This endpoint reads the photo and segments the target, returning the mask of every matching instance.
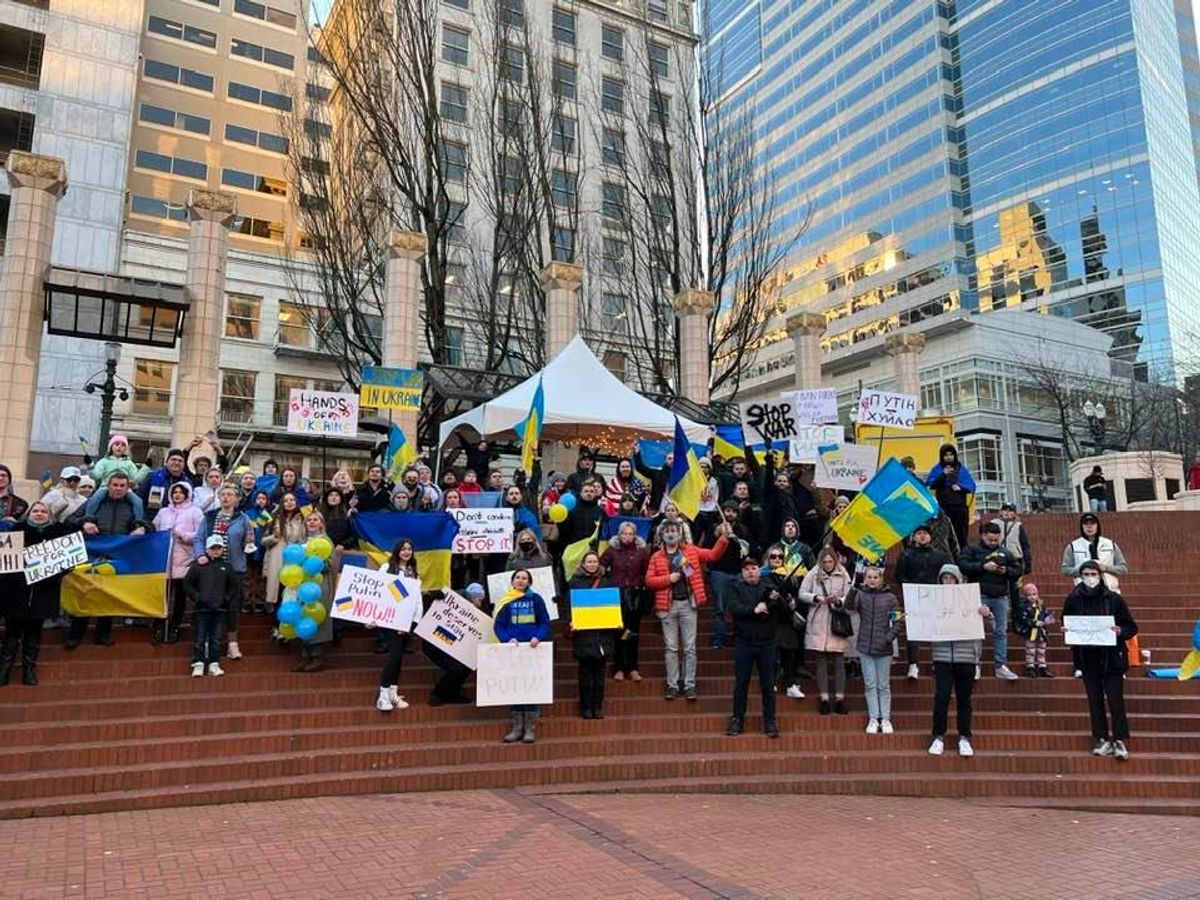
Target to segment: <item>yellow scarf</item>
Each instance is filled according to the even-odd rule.
[[[501,609],[513,600],[521,598],[525,596],[529,589],[519,590],[515,588],[510,588],[508,592],[494,604],[493,615],[493,621],[498,615]],[[498,643],[499,641],[493,629],[490,638],[490,643]]]

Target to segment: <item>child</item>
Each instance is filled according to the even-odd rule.
[[[972,757],[974,752],[971,743],[972,692],[981,655],[982,640],[959,640],[932,642],[932,654],[934,669],[935,693],[932,732],[933,738],[928,750],[929,754],[939,756],[944,753],[944,743],[951,692],[955,693],[957,700],[956,718],[959,737],[958,752],[961,757]],[[958,567],[947,563],[939,572],[939,584],[962,584],[964,579]],[[978,612],[986,623],[993,620],[987,606],[981,605]]]
[[[1020,604],[1018,608],[1015,622],[1018,632],[1025,636],[1026,664],[1025,671],[1026,677],[1053,677],[1047,666],[1046,651],[1046,626],[1056,623],[1055,615],[1041,602],[1039,591],[1035,584],[1028,582],[1022,586],[1020,593]]]
[[[479,483],[477,473],[472,469],[467,469],[464,473],[462,484],[459,487],[460,494],[475,493],[480,493],[483,489]]]
[[[497,640],[513,644],[528,642],[531,649],[536,648],[540,641],[549,639],[551,635],[550,618],[543,598],[531,590],[532,576],[528,570],[518,569],[512,573],[511,581],[512,589],[498,601],[493,627]],[[538,704],[518,704],[511,708],[511,728],[502,740],[506,743],[519,741],[532,744],[536,739],[535,729],[540,713]]]
[[[129,457],[129,443],[126,435],[116,434],[110,437],[107,449],[107,454],[93,465],[91,475],[97,484],[105,486],[109,477],[115,472],[124,472],[129,478],[131,486],[137,483],[140,473],[140,469]]]
[[[863,586],[850,592],[845,601],[846,609],[856,609],[860,614],[860,623],[857,635],[857,643],[863,674],[868,715],[867,734],[892,734],[894,729],[890,720],[891,704],[890,671],[892,659],[892,645],[898,631],[899,605],[896,596],[883,585],[883,572],[878,566],[867,566],[864,572]]]
[[[271,510],[271,497],[267,491],[256,489],[252,506],[247,512],[247,516],[253,528],[253,543],[256,549],[247,555],[247,568],[243,590],[243,612],[261,613],[265,611],[264,553],[263,540],[275,520]]]
[[[568,624],[573,642],[573,654],[578,663],[578,671],[581,717],[585,719],[605,719],[603,708],[605,689],[605,671],[608,660],[612,659],[615,651],[615,636],[612,630],[574,630],[570,609],[570,596],[562,616]],[[588,551],[582,559],[579,570],[568,582],[568,591],[585,590],[610,587],[612,583],[602,569],[599,555],[594,551]]]
[[[198,559],[193,561],[184,580],[184,594],[193,601],[195,638],[191,671],[192,677],[203,677],[206,668],[208,676],[217,677],[225,674],[219,665],[221,634],[226,613],[237,594],[238,578],[225,558],[225,543],[221,535],[213,534],[206,539],[203,558],[207,560],[203,565]]]

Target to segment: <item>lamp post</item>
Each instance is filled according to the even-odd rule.
[[[1106,410],[1103,403],[1089,400],[1083,404],[1083,411],[1096,453],[1102,453],[1107,426],[1106,421]]]
[[[109,341],[105,343],[105,377],[102,383],[89,382],[84,389],[89,394],[93,394],[99,389],[101,396],[101,415],[99,429],[98,451],[101,456],[105,452],[111,432],[114,401],[119,394],[121,401],[128,401],[128,391],[124,388],[118,389],[116,383],[116,372],[121,353],[121,344]]]

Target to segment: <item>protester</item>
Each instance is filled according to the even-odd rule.
[[[636,526],[631,522],[624,522],[619,526],[617,535],[611,539],[601,555],[601,564],[608,570],[613,585],[620,589],[623,631],[616,642],[614,653],[614,680],[620,681],[627,678],[637,683],[643,679],[638,670],[640,626],[648,599],[645,587],[645,577],[649,560],[649,551],[645,541],[638,535]]]
[[[730,737],[743,733],[747,705],[749,684],[753,671],[757,670],[760,684],[764,733],[771,738],[779,738],[775,699],[776,633],[778,622],[790,615],[784,596],[774,587],[762,580],[759,560],[747,556],[742,562],[741,576],[735,588],[731,606],[734,629],[735,682],[732,713],[726,732]]]
[[[650,483],[650,487],[647,497],[647,508],[650,513],[656,514],[661,510],[664,499],[666,495],[674,456],[673,452],[668,452],[665,457],[663,466],[655,468],[645,463],[635,442],[634,448],[631,459],[636,471]]]
[[[378,464],[372,464],[367,471],[367,478],[358,489],[356,494],[357,502],[355,509],[359,512],[369,512],[386,511],[391,508],[391,488],[385,480],[383,468]]]
[[[819,710],[821,715],[828,715],[831,711],[829,677],[829,667],[833,668],[834,678],[832,711],[842,715],[848,714],[845,704],[845,686],[846,678],[844,650],[851,632],[842,628],[843,634],[834,634],[835,611],[842,611],[845,598],[851,587],[851,578],[841,563],[835,550],[827,545],[818,555],[815,567],[806,574],[800,588],[799,599],[809,607],[806,619],[805,648],[816,654],[816,678],[820,700]]]
[[[170,644],[179,641],[179,632],[186,612],[187,598],[183,582],[196,555],[194,543],[203,521],[203,514],[192,502],[192,489],[189,482],[181,481],[171,486],[168,492],[168,504],[158,511],[153,522],[155,530],[171,532],[171,556],[169,572],[169,590],[170,610],[161,635],[162,642]]]
[[[311,501],[307,490],[303,484],[299,473],[294,467],[286,466],[280,470],[280,480],[272,494],[276,507],[284,496],[289,493],[295,497],[300,508],[309,505]]]
[[[896,564],[895,573],[896,580],[901,584],[930,585],[938,583],[939,576],[944,566],[953,563],[953,559],[945,553],[935,548],[933,544],[933,530],[931,524],[925,523],[915,529],[906,548],[902,550]],[[916,642],[906,641],[906,650],[908,665],[907,676],[908,680],[917,680],[919,676],[919,646]]]
[[[694,532],[688,519],[682,515],[677,505],[671,499],[665,499],[660,513],[653,518],[651,526],[654,536],[660,534],[662,525],[668,521],[678,525],[681,530],[683,543],[693,544]]]
[[[1096,560],[1088,559],[1081,563],[1077,572],[1080,581],[1067,597],[1063,609],[1065,633],[1067,616],[1111,616],[1114,620],[1115,646],[1078,646],[1080,666],[1088,700],[1092,735],[1094,742],[1092,753],[1097,756],[1112,756],[1119,760],[1127,760],[1129,753],[1126,743],[1130,736],[1124,697],[1124,677],[1129,668],[1127,641],[1137,635],[1138,627],[1122,595],[1111,590],[1104,582],[1102,564]]]
[[[963,574],[972,582],[979,584],[982,602],[990,609],[995,620],[994,647],[995,677],[1004,680],[1017,680],[1019,676],[1007,667],[1007,631],[1009,623],[1011,585],[1021,574],[1020,564],[1001,543],[1001,529],[999,525],[989,522],[982,527],[981,542],[966,547],[960,557],[959,565]]]
[[[221,470],[210,468],[205,474],[204,481],[200,486],[195,488],[193,495],[193,503],[202,513],[206,513],[218,505],[217,495],[223,483],[223,476]]]
[[[956,699],[956,726],[959,737],[958,752],[961,757],[970,757],[974,755],[972,744],[972,695],[981,656],[981,641],[973,640],[933,641],[931,652],[933,660],[935,692],[932,723],[932,739],[928,751],[930,755],[939,756],[944,754],[949,705],[952,691]],[[939,572],[939,583],[947,585],[964,583],[963,575],[957,566],[948,563]],[[995,621],[989,608],[981,605],[978,612],[986,624]]]
[[[379,629],[385,634],[388,655],[381,672],[376,708],[382,712],[407,709],[409,705],[403,696],[397,692],[404,654],[408,652],[411,642],[411,629],[420,619],[422,613],[421,604],[418,600],[412,623],[397,623],[406,626],[403,630],[389,629]],[[380,571],[395,575],[402,575],[410,579],[419,580],[414,543],[406,538],[400,538],[394,545],[388,560],[380,567]]]
[[[45,493],[41,500],[49,509],[53,521],[61,523],[71,518],[87,502],[87,497],[77,491],[82,479],[81,471],[76,466],[67,466],[61,470],[58,485]]]
[[[698,535],[710,530],[722,521],[719,505],[720,496],[718,479],[712,474],[712,462],[707,456],[699,458],[698,463],[705,479],[705,483],[701,490],[697,514],[694,523]]]
[[[422,650],[428,659],[440,669],[442,673],[430,692],[429,703],[430,707],[438,707],[444,704],[464,704],[472,702],[463,689],[471,673],[471,669],[429,641],[421,641]],[[479,583],[470,583],[463,591],[462,596],[476,608],[480,608],[485,596],[485,590]],[[433,598],[430,608],[446,601]]]
[[[1015,505],[1007,502],[1002,504],[999,518],[992,520],[1001,527],[1001,542],[1019,563],[1019,577],[1010,581],[1010,608],[1015,611],[1019,603],[1018,591],[1020,579],[1032,573],[1033,563],[1032,553],[1026,529],[1018,517]]]
[[[723,503],[721,512],[724,523],[729,527],[727,545],[724,554],[707,568],[713,603],[713,620],[714,630],[711,646],[716,649],[722,649],[727,643],[726,618],[736,585],[741,579],[741,565],[744,558],[755,555],[749,532],[740,522],[740,507],[735,501]],[[706,529],[701,537],[701,546],[712,547],[718,538],[716,523],[713,527]]]
[[[585,482],[598,477],[595,471],[595,456],[586,448],[581,448],[577,463],[576,471],[569,476],[567,484],[569,490],[579,495]],[[600,487],[603,492],[603,484],[601,483]]]
[[[802,659],[804,627],[804,618],[798,607],[799,582],[796,569],[787,567],[783,549],[777,544],[767,550],[764,566],[761,571],[761,578],[768,590],[777,592],[783,599],[785,608],[776,619],[777,670],[788,697],[792,699],[804,699],[805,695],[800,687],[800,671]]]
[[[478,482],[478,475],[475,469],[467,468],[464,473],[462,482],[459,486],[459,490],[461,494],[467,494],[480,493],[484,490]]]
[[[428,509],[433,510],[440,509],[443,501],[443,491],[433,482],[433,473],[430,467],[423,462],[417,462],[416,467],[418,478],[418,486],[422,493],[423,503]]]
[[[169,503],[167,495],[168,488],[177,483],[187,482],[191,486],[186,470],[186,455],[182,449],[170,449],[162,467],[153,471],[138,484],[136,493],[141,499],[147,516],[152,516]]]
[[[540,523],[538,518],[525,504],[524,493],[520,487],[512,485],[504,493],[503,508],[512,510],[514,529],[514,533],[529,530],[540,534]]]
[[[543,519],[548,517],[550,507],[560,502],[563,496],[568,493],[566,476],[558,472],[552,472],[547,479],[547,487],[542,493],[539,506],[541,515]]]
[[[578,679],[581,717],[585,719],[605,719],[603,708],[607,663],[614,657],[615,643],[613,631],[606,629],[593,629],[577,630],[572,615],[572,592],[611,587],[611,581],[604,572],[599,555],[592,550],[583,556],[578,570],[569,581],[564,603],[560,609],[560,615],[566,623],[572,638],[573,655],[578,663]]]
[[[236,601],[239,579],[225,558],[225,542],[220,535],[212,534],[206,539],[203,551],[204,564],[198,557],[191,562],[183,582],[184,591],[179,601],[184,605],[189,597],[194,607],[193,618],[194,636],[191,677],[202,677],[206,671],[209,676],[218,677],[225,674],[219,664],[222,627],[228,612]]]
[[[247,569],[247,551],[253,549],[253,527],[244,512],[239,511],[239,490],[231,485],[225,485],[218,492],[218,507],[205,513],[195,541],[195,551],[202,566],[207,563],[208,538],[213,535],[222,537],[225,561],[235,576],[235,588],[229,604],[227,619],[227,657],[232,660],[240,659],[242,654],[238,645],[238,630],[243,597],[243,583]]]
[[[1108,491],[1107,482],[1100,465],[1095,465],[1090,473],[1084,480],[1082,486],[1089,502],[1089,512],[1095,513],[1108,511],[1107,502]]]
[[[337,575],[336,557],[331,557],[325,561],[321,584],[322,588],[321,603],[326,613],[313,637],[301,642],[300,661],[290,670],[295,673],[313,673],[325,670],[324,649],[325,645],[332,641],[334,635],[333,620],[330,614]],[[326,525],[323,515],[318,511],[312,511],[305,518],[305,542],[323,537],[330,538],[326,531]]]
[[[340,488],[332,485],[325,490],[319,510],[321,514],[325,532],[336,547],[343,549],[353,549],[357,544],[349,517],[349,510],[344,501],[347,493]]]
[[[282,601],[282,587],[279,578],[283,565],[283,553],[288,545],[304,543],[306,536],[304,518],[297,495],[286,492],[280,500],[274,520],[266,530],[261,540],[265,549],[263,563],[265,586],[265,601],[267,612],[274,616],[277,605]]]
[[[1037,584],[1027,582],[1021,586],[1018,606],[1014,617],[1017,632],[1023,635],[1025,640],[1025,676],[1030,677],[1053,677],[1047,665],[1046,647],[1047,643],[1047,626],[1055,623],[1055,616],[1042,602]]]
[[[951,444],[944,444],[940,450],[940,462],[933,467],[925,482],[936,496],[939,506],[951,521],[959,547],[967,547],[970,503],[972,495],[976,492],[976,484],[969,471],[959,460],[956,448]]]
[[[504,491],[506,484],[502,470],[494,469],[488,472],[487,491],[494,493],[500,493]]]
[[[849,592],[845,599],[845,607],[859,611],[861,617],[857,640],[863,675],[868,719],[866,734],[892,734],[890,672],[892,657],[892,645],[897,635],[900,605],[894,594],[884,586],[882,569],[877,566],[867,566],[864,571],[862,586]]]
[[[265,611],[264,545],[263,540],[269,533],[275,519],[270,509],[271,501],[270,492],[256,488],[251,508],[246,512],[252,526],[252,538],[250,543],[254,546],[253,550],[247,549],[247,570],[243,585],[242,611],[260,613]]]
[[[498,642],[514,644],[528,643],[531,649],[536,648],[540,641],[551,639],[551,623],[544,599],[531,589],[532,577],[527,570],[517,570],[512,574],[510,591],[498,601],[493,627]],[[540,715],[540,707],[536,704],[518,704],[511,707],[510,731],[502,738],[505,743],[523,742],[532,744],[536,739],[536,725]]]
[[[747,453],[746,457],[732,457],[726,461],[726,467],[718,472],[719,492],[719,498],[735,497],[737,484],[744,484],[746,491],[746,501],[756,503],[759,495],[757,481],[759,474],[758,462],[753,453]]]
[[[1118,575],[1125,575],[1128,570],[1126,560],[1119,545],[1111,539],[1102,535],[1100,520],[1094,512],[1088,512],[1081,516],[1079,522],[1080,536],[1069,542],[1065,547],[1060,566],[1062,574],[1074,577],[1075,584],[1079,584],[1078,567],[1084,561],[1093,560],[1099,563],[1103,578],[1109,590],[1116,592],[1120,591]],[[1083,676],[1079,647],[1072,647],[1075,679]]]
[[[542,544],[535,529],[527,527],[518,533],[514,550],[509,556],[505,567],[505,571],[515,571],[521,569],[531,570],[537,568],[550,567],[554,564],[550,555]]]
[[[0,465],[0,520],[12,524],[16,522],[26,514],[29,505],[27,501],[13,494],[13,482],[11,470],[5,465]]]
[[[785,554],[785,562],[790,568],[794,568],[798,577],[802,577],[813,567],[815,560],[811,546],[801,538],[800,524],[794,519],[788,519],[783,523],[780,535],[776,536],[771,543],[781,547]]]
[[[465,508],[465,504],[463,501],[463,496],[457,488],[448,488],[443,493],[443,509],[448,510]]]
[[[618,515],[618,508],[623,497],[627,495],[644,500],[645,496],[645,488],[643,483],[636,477],[633,463],[630,458],[620,458],[617,463],[614,474],[610,478],[605,486],[603,502],[605,513],[610,516]]]
[[[569,511],[567,518],[559,527],[559,540],[564,546],[573,543],[598,533],[597,528],[603,514],[603,508],[599,501],[602,491],[602,486],[598,478],[588,477],[580,486],[577,500],[574,508]]]
[[[136,484],[140,473],[139,467],[129,457],[129,442],[126,436],[119,434],[114,434],[109,439],[107,449],[107,455],[98,460],[92,467],[90,474],[98,485],[107,485],[109,477],[114,473],[119,471],[125,474],[130,484]]]

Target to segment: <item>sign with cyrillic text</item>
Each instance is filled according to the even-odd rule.
[[[984,636],[984,620],[980,613],[981,604],[979,584],[941,585],[905,584],[903,588],[904,620],[908,641],[933,642],[964,640],[982,640]]]
[[[915,426],[919,401],[917,395],[893,393],[882,391],[866,391],[860,395],[858,421],[859,425],[875,426],[905,430],[912,430]]]
[[[0,532],[0,574],[12,574],[23,572],[25,567],[23,550],[24,544],[24,533],[20,531]]]

